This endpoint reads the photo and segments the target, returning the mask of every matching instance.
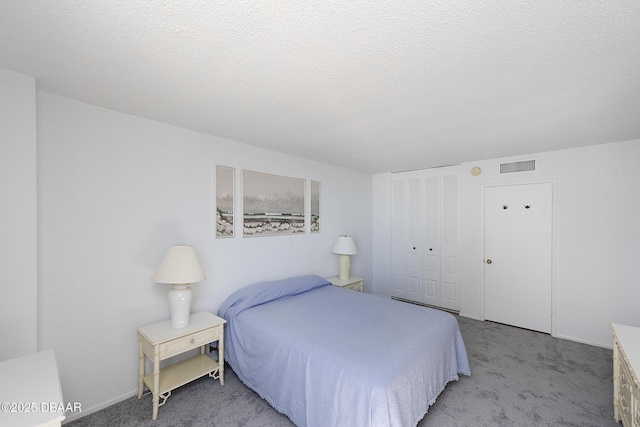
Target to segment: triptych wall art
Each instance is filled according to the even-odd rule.
[[[242,237],[249,237],[298,234],[307,233],[307,221],[309,221],[309,233],[320,233],[320,196],[321,182],[243,170],[242,175]],[[216,238],[234,237],[235,203],[235,168],[217,165],[215,172],[215,192]],[[307,216],[305,198],[308,193],[309,200],[309,213]]]

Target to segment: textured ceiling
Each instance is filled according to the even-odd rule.
[[[406,170],[640,138],[640,0],[492,1],[468,0],[379,1],[255,1],[251,0],[135,1],[45,1],[1,0],[0,5],[0,67],[34,76],[40,89],[99,106],[176,125],[249,144],[371,173]]]

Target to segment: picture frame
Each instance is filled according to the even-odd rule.
[[[244,170],[242,179],[243,193],[243,237],[250,237],[298,234],[304,234],[306,225],[305,199],[306,179],[288,177]]]
[[[321,230],[320,225],[320,206],[321,186],[321,182],[312,180],[310,180],[310,189],[309,193],[310,201],[310,233],[320,233]]]
[[[215,234],[216,238],[235,238],[234,227],[235,185],[235,168],[217,165],[215,167]]]

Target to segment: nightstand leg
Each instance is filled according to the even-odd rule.
[[[159,402],[159,370],[160,372],[159,363],[160,358],[159,353],[159,346],[155,346],[154,351],[154,355],[153,388],[153,400],[152,398],[153,406],[153,411],[152,420],[156,420],[158,414]]]
[[[139,336],[139,367],[138,390],[138,398],[139,400],[142,396],[144,387],[143,381],[144,373],[144,354],[142,348],[142,338],[143,337]]]
[[[221,385],[224,385],[224,336],[222,333],[219,338],[218,345],[218,355],[219,373],[219,377]]]

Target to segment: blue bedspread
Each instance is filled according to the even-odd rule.
[[[218,314],[227,320],[225,336],[225,358],[242,381],[299,426],[318,427],[341,426],[357,427],[374,426],[415,426],[449,381],[458,380],[458,374],[470,375],[470,369],[464,344],[455,317],[444,312],[336,287],[316,275],[255,284],[235,292],[221,306]]]

